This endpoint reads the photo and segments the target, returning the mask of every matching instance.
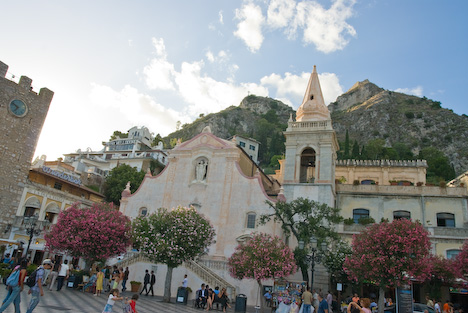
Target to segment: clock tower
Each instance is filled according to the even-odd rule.
[[[14,77],[13,75],[7,75],[8,66],[0,60],[0,217],[0,227],[1,237],[5,238],[13,223],[25,183],[27,179],[39,136],[42,128],[54,93],[46,88],[40,89],[39,93],[35,92],[31,86],[32,80],[25,76],[21,76],[18,83],[7,78],[7,76]]]

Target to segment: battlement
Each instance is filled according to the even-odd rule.
[[[26,76],[21,76],[17,85],[22,88],[29,91],[34,94],[38,94],[32,90],[32,79]],[[50,103],[53,97],[54,93],[54,92],[47,88],[41,88],[39,92],[39,97],[42,98],[41,101],[49,102]],[[3,79],[11,81],[11,82],[16,84],[16,82],[12,80],[11,80],[6,77],[8,72],[9,66],[1,61],[0,62],[0,79],[4,78]]]
[[[423,167],[427,168],[428,166],[426,160],[363,160],[348,159],[344,160],[337,160],[337,166],[346,166],[367,167]]]

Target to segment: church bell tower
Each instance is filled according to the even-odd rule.
[[[309,80],[303,101],[296,114],[296,122],[291,116],[288,122],[288,126],[284,134],[286,138],[286,151],[283,173],[283,184],[285,197],[289,201],[301,197],[307,198],[334,206],[335,198],[335,173],[336,153],[338,146],[335,132],[332,127],[330,113],[324,102],[316,67],[315,65]]]

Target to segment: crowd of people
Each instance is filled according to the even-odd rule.
[[[213,290],[210,286],[203,283],[200,289],[196,291],[195,307],[204,309],[207,311],[213,309],[213,305],[219,303],[225,313],[227,308],[231,308],[229,299],[226,288],[222,288],[216,287]]]

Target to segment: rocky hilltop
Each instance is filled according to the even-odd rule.
[[[465,141],[468,136],[468,115],[460,116],[447,109],[442,108],[440,102],[383,89],[366,80],[354,85],[345,93],[337,98],[336,102],[331,103],[328,107],[331,112],[334,128],[340,141],[344,142],[347,130],[352,141],[356,140],[361,146],[373,139],[384,139],[388,146],[401,142],[410,147],[416,156],[422,148],[433,146],[442,151],[450,160],[457,174],[468,170],[468,146]],[[183,125],[181,129],[164,138],[164,143],[168,146],[171,138],[180,138],[184,141],[189,139],[200,133],[205,126],[209,125],[216,136],[227,139],[236,134],[247,136],[256,139],[261,142],[261,160],[264,167],[273,155],[281,154],[275,146],[275,151],[269,152],[276,141],[280,140],[284,154],[283,138],[279,139],[275,136],[285,130],[290,114],[294,116],[295,112],[291,107],[275,99],[250,95],[242,100],[239,106],[232,106],[220,112],[201,117],[192,123]],[[266,128],[265,123],[272,125],[270,130]],[[268,131],[268,139],[264,134]]]

